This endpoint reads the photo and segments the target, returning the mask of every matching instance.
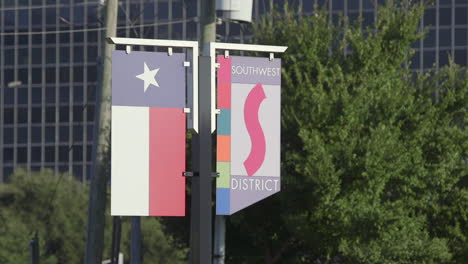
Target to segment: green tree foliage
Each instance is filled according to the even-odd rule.
[[[258,43],[289,46],[288,50],[282,57],[283,66],[282,105],[282,167],[283,183],[282,192],[229,218],[227,247],[228,263],[351,263],[356,264],[465,263],[468,259],[468,146],[467,114],[468,102],[468,71],[452,63],[438,72],[415,74],[408,69],[414,51],[410,44],[424,35],[417,30],[425,8],[418,5],[388,5],[379,9],[375,25],[363,29],[359,21],[350,24],[345,17],[337,24],[332,24],[324,10],[313,16],[299,16],[288,10],[268,16],[255,28]]]
[[[28,263],[29,259],[29,241],[37,233],[40,244],[40,264],[71,263],[83,263],[83,258],[87,220],[87,209],[88,187],[78,182],[69,175],[55,175],[51,170],[44,170],[40,172],[30,173],[24,170],[17,170],[8,184],[0,185],[0,262],[5,264]],[[142,218],[142,251],[145,262],[152,263],[183,263],[187,250],[178,246],[171,237],[165,235],[162,227],[157,218]],[[129,257],[130,239],[130,218],[123,218],[121,251],[128,262]],[[109,259],[111,239],[111,217],[107,214],[105,235],[106,249],[104,256]]]

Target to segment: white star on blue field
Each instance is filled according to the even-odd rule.
[[[146,91],[151,84],[157,87],[159,87],[159,85],[155,78],[155,77],[158,72],[160,68],[155,68],[157,69],[150,70],[147,65],[145,61],[144,64],[144,73],[137,75],[136,77],[144,81],[144,92],[146,92]]]

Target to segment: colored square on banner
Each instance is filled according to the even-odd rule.
[[[220,108],[220,113],[217,118],[217,134],[220,135],[230,135],[231,131],[231,110],[229,109]]]
[[[231,108],[231,83],[219,83],[217,88],[218,96],[217,107],[220,108],[228,109]]]
[[[230,136],[220,135],[218,135],[217,138],[217,161],[224,161],[228,162],[231,160],[230,155],[231,153],[230,148]]]
[[[218,174],[219,172],[219,176],[217,179],[217,183],[216,181],[217,187],[228,188],[229,188],[230,184],[230,162],[223,162],[219,161],[216,163],[217,169]]]
[[[185,170],[186,156],[185,150],[186,134],[186,115],[183,110],[185,106],[185,70],[183,63],[185,54],[174,54],[170,56],[166,53],[133,51],[129,55],[123,51],[114,51],[112,58],[112,107],[111,140],[111,215],[141,216],[185,216],[185,178],[182,174]]]
[[[217,169],[221,176],[217,180],[217,214],[224,215],[230,215],[270,196],[280,191],[281,187],[280,164],[281,72],[281,59],[268,60],[270,58],[232,56],[228,59],[223,56],[218,56],[219,67],[217,88],[218,92],[218,102],[231,109],[220,108],[221,112],[218,116],[217,130],[218,136]],[[230,153],[228,161],[225,150],[228,144]],[[226,172],[226,164],[229,164],[229,173]]]
[[[218,70],[217,79],[218,79],[218,83],[231,83],[231,65],[232,57],[218,56],[217,55],[218,64],[219,62],[221,66]]]

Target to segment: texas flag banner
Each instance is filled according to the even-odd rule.
[[[112,114],[111,137],[111,215],[144,216],[185,216],[185,179],[183,175],[186,161],[185,145],[186,139],[186,116],[184,109],[186,101],[184,55],[175,53],[171,55],[167,53],[134,51],[128,54],[124,51],[114,51],[112,57]]]

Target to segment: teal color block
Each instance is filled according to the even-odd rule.
[[[217,134],[220,135],[230,135],[231,133],[231,110],[229,109],[225,109],[221,108],[220,110],[221,112],[217,117]]]

